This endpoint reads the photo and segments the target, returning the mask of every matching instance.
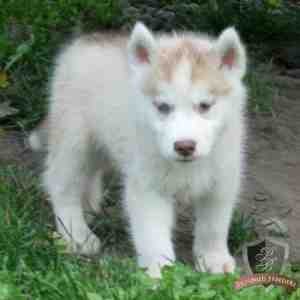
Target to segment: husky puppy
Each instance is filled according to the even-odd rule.
[[[83,212],[88,208],[98,211],[102,196],[101,183],[105,162],[108,158],[121,172],[124,184],[123,203],[128,216],[139,265],[146,268],[151,276],[159,277],[163,266],[172,264],[175,259],[171,233],[175,221],[174,214],[175,199],[187,198],[193,204],[196,221],[194,233],[195,237],[193,250],[196,264],[200,270],[215,272],[232,272],[236,264],[227,247],[227,236],[233,209],[239,194],[242,163],[243,139],[245,135],[244,122],[244,109],[246,102],[246,90],[242,80],[246,70],[246,53],[235,28],[226,28],[217,39],[196,33],[180,33],[155,35],[141,23],[137,23],[129,36],[110,36],[103,34],[79,37],[72,42],[58,55],[50,89],[50,103],[47,121],[47,155],[43,184],[50,197],[57,223],[58,230],[71,246],[74,252],[91,255],[99,251],[100,243],[98,237],[89,229]],[[34,149],[42,145],[41,138],[38,130],[32,133],[30,141]]]

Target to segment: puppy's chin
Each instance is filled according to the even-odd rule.
[[[186,158],[177,158],[176,161],[180,163],[191,163],[196,161],[197,159],[198,158],[188,157]]]
[[[202,155],[196,154],[191,156],[183,157],[185,156],[180,156],[174,153],[167,155],[162,155],[162,158],[169,163],[184,164],[190,164],[198,162],[202,159]]]

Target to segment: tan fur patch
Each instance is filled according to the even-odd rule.
[[[228,94],[231,88],[228,82],[219,68],[218,63],[218,58],[210,50],[205,41],[198,40],[187,37],[178,38],[178,42],[172,47],[163,47],[159,49],[158,60],[153,72],[144,88],[144,92],[152,96],[156,94],[156,81],[161,81],[172,82],[176,69],[183,59],[186,59],[191,65],[191,82],[196,85],[199,84],[207,86],[212,94],[216,95],[216,96]]]
[[[205,61],[204,57],[205,53],[201,53],[196,47],[195,43],[191,40],[184,38],[180,39],[175,47],[167,48],[161,48],[158,59],[158,67],[160,74],[163,79],[167,81],[171,81],[174,73],[179,63],[185,58],[189,61],[192,67],[192,80],[195,74],[195,70],[199,68],[203,68],[205,65]]]

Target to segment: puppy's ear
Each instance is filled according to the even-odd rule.
[[[236,77],[241,78],[245,75],[247,62],[246,61],[246,52],[244,47],[237,32],[233,27],[229,27],[222,32],[216,42],[215,48],[220,58],[220,68],[222,68],[229,71],[229,73]]]
[[[146,65],[152,63],[156,54],[156,42],[153,35],[147,27],[143,23],[137,22],[132,31],[128,45],[128,49],[130,62],[136,65]]]

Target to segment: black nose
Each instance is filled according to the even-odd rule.
[[[194,153],[196,146],[196,142],[192,140],[182,140],[174,143],[174,148],[176,152],[182,156],[186,157],[190,156]]]

